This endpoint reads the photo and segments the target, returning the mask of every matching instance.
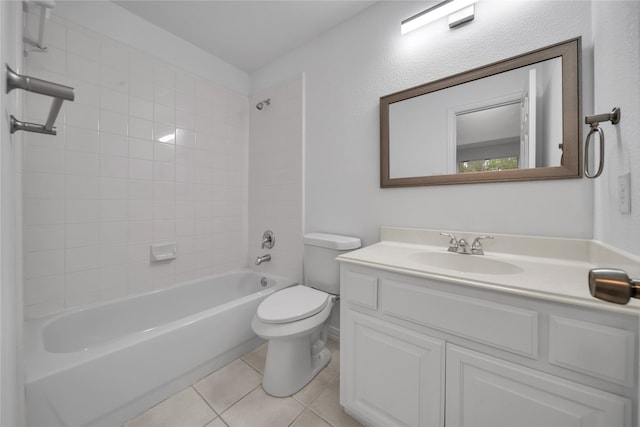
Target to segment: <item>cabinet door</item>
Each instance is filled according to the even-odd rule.
[[[444,342],[426,337],[359,313],[350,310],[346,310],[341,348],[342,380],[341,400],[346,410],[370,425],[390,427],[395,426],[444,426]]]
[[[447,427],[459,426],[488,427],[555,427],[591,427],[630,426],[630,404],[628,399],[504,361],[448,344],[446,364],[446,396],[447,402],[446,417]]]

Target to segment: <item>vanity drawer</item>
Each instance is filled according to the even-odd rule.
[[[635,340],[635,334],[631,331],[563,317],[551,314],[549,324],[549,363],[625,386],[633,386],[635,372],[634,368]]]
[[[538,313],[535,311],[439,291],[384,279],[381,284],[384,297],[381,300],[381,309],[384,314],[446,332],[478,342],[503,349],[535,359],[538,357]]]
[[[348,271],[346,275],[345,287],[341,291],[342,297],[347,299],[349,303],[354,304],[377,311],[378,305],[378,277]]]

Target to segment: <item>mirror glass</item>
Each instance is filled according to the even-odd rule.
[[[381,98],[381,187],[562,178],[576,178],[581,176],[579,132],[579,38],[393,94]]]

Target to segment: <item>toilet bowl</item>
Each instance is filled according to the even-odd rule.
[[[339,294],[339,267],[334,258],[341,253],[360,247],[360,239],[320,233],[311,233],[304,236],[305,250],[304,255],[305,285],[296,285],[276,292],[262,302],[252,320],[252,327],[255,333],[262,338],[268,340],[268,347],[262,384],[264,389],[268,394],[278,397],[290,396],[301,389],[322,369],[330,362],[331,355],[326,346],[329,318]]]
[[[331,356],[329,350],[325,347],[328,325],[327,321],[334,305],[334,297],[324,292],[301,285],[297,285],[273,294],[274,300],[262,302],[252,322],[252,328],[257,335],[269,341],[263,379],[263,387],[268,394],[279,397],[290,396],[302,388],[323,368],[329,363]],[[296,303],[301,305],[304,309],[298,309]]]

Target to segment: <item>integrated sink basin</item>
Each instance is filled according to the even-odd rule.
[[[446,252],[418,252],[409,255],[410,260],[437,268],[450,270],[462,273],[475,273],[480,274],[503,275],[517,274],[523,272],[523,268],[511,263],[490,258],[484,255],[469,255]]]

